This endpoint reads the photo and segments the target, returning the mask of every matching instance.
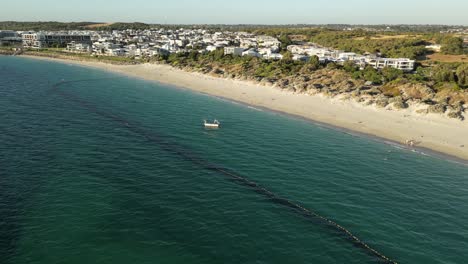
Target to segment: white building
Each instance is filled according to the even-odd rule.
[[[392,58],[369,58],[365,60],[366,64],[371,66],[377,69],[382,69],[386,67],[390,67],[398,69],[404,71],[408,72],[413,70],[415,65],[415,61],[405,58],[394,59]]]
[[[359,56],[355,53],[351,52],[342,52],[344,53],[339,53],[338,55],[338,59],[340,59],[344,61],[353,60],[354,60]]]
[[[259,47],[279,47],[281,46],[281,42],[277,39],[273,37],[265,35],[259,35],[261,36],[256,36],[256,42],[257,42]]]
[[[242,52],[242,56],[249,56],[261,58],[262,56],[262,55],[258,53],[258,52],[253,49],[249,49],[249,50]]]
[[[325,48],[319,46],[312,43],[305,45],[291,45],[286,48],[293,54],[293,60],[307,61],[312,56],[317,56],[320,62],[333,62],[342,64],[346,61],[352,61],[362,68],[366,65],[370,65],[378,70],[386,67],[390,67],[402,70],[407,72],[413,70],[415,66],[415,61],[405,58],[394,59],[390,58],[382,58],[374,56],[362,55],[352,52],[347,52]]]
[[[41,32],[37,33],[26,33],[22,35],[23,45],[24,47],[35,48],[43,48],[59,46],[65,46],[66,44],[71,42],[91,44],[91,35],[86,35],[78,34],[75,32],[66,33],[54,32],[49,33],[47,32]]]
[[[217,49],[217,47],[212,45],[210,45],[206,47],[206,51],[210,52],[218,50]]]
[[[107,49],[107,55],[112,56],[124,56],[126,55],[126,51],[124,49],[120,48],[110,48],[112,49]]]
[[[243,48],[237,47],[225,47],[224,50],[224,55],[229,55],[242,56],[242,54],[244,50]]]
[[[301,54],[293,54],[293,60],[300,61],[307,61],[311,58],[307,55]]]
[[[283,55],[278,53],[267,53],[269,54],[265,54],[264,53],[263,58],[271,60],[279,60],[283,59]]]
[[[67,46],[66,50],[70,52],[76,52],[91,53],[92,51],[92,47],[90,44],[86,43],[77,43],[73,41],[73,42],[67,44]]]
[[[22,40],[22,39],[17,32],[9,30],[0,30],[0,46],[6,44],[21,44]]]

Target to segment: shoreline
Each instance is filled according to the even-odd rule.
[[[79,65],[98,69],[155,82],[193,91],[265,110],[287,115],[304,120],[351,135],[368,137],[390,145],[394,145],[423,154],[451,160],[463,164],[468,164],[468,122],[452,119],[434,114],[416,114],[414,107],[401,110],[388,110],[371,106],[365,106],[357,102],[338,98],[330,98],[320,95],[297,94],[280,90],[279,88],[257,84],[252,82],[221,78],[194,72],[189,72],[174,68],[168,65],[154,64],[118,65],[100,62],[22,55],[21,57]],[[404,142],[409,139],[415,140],[418,144],[414,147],[405,146]]]

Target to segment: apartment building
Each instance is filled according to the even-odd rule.
[[[396,59],[392,58],[367,58],[365,61],[367,65],[369,65],[377,69],[382,69],[386,67],[390,67],[398,69],[404,71],[408,72],[413,70],[415,66],[415,62],[416,61],[405,58],[400,58]]]
[[[78,43],[91,44],[91,36],[89,35],[72,34],[64,33],[52,33],[40,32],[38,33],[26,33],[22,35],[23,46],[27,48],[36,48],[41,49],[39,48],[56,47],[63,47],[67,44],[73,42]]]
[[[4,45],[21,44],[21,38],[18,34],[17,32],[9,30],[0,30],[0,46]]]

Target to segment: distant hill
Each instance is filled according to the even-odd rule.
[[[138,22],[127,23],[123,22],[118,22],[114,23],[111,23],[93,28],[96,30],[115,30],[138,29],[149,29],[153,27],[152,25]]]
[[[143,23],[136,22],[132,23],[114,23],[92,22],[56,22],[52,21],[44,22],[27,22],[5,21],[0,21],[0,30],[8,30],[23,31],[32,30],[36,31],[43,30],[48,31],[71,30],[84,30],[88,29],[97,30],[113,30],[136,29],[147,29],[151,28],[151,25]]]
[[[0,30],[14,30],[18,31],[35,30],[35,31],[40,30],[49,30],[53,31],[60,30],[73,30],[84,29],[88,26],[93,25],[99,23],[93,22],[71,22],[67,23],[50,21],[48,22],[26,22],[6,21],[2,21],[0,24]]]

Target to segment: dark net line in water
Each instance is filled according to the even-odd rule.
[[[54,91],[67,100],[77,103],[82,107],[93,113],[118,123],[132,132],[145,138],[149,141],[155,143],[164,150],[181,157],[205,169],[217,172],[225,176],[241,185],[246,186],[252,189],[256,192],[268,198],[273,202],[289,208],[299,213],[310,220],[318,220],[322,223],[330,227],[348,239],[355,246],[363,249],[370,255],[385,263],[391,263],[396,264],[397,262],[389,258],[382,253],[373,248],[356,236],[349,230],[328,218],[285,198],[279,196],[265,188],[243,176],[229,169],[212,163],[198,156],[188,149],[183,147],[176,143],[169,141],[167,137],[160,135],[124,118],[111,113],[100,110],[97,106],[73,94],[57,89],[61,86],[67,84],[72,84],[80,82],[86,82],[103,80],[111,78],[100,78],[98,79],[86,79],[74,81],[63,81],[52,85],[52,91]]]

